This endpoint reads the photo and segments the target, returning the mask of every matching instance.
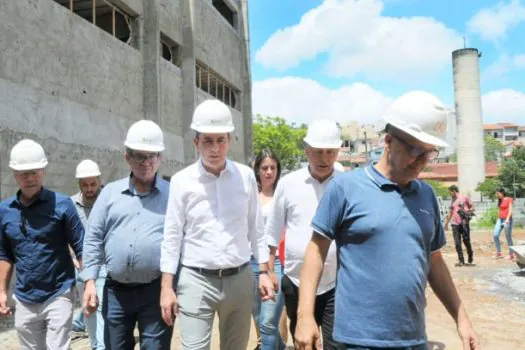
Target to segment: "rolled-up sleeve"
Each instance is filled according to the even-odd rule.
[[[171,178],[167,209],[165,219],[163,235],[163,240],[161,246],[160,266],[161,272],[165,273],[176,274],[180,260],[181,248],[185,222],[185,211],[182,190],[183,188],[176,175]]]
[[[253,253],[258,263],[266,263],[269,259],[269,251],[267,239],[264,232],[264,222],[260,206],[259,199],[258,188],[257,183],[253,174],[250,175],[250,194],[248,218],[248,233]]]
[[[85,234],[84,228],[74,204],[72,200],[68,198],[65,213],[65,226],[67,234],[69,244],[72,248],[77,258],[82,258],[83,242]]]
[[[268,216],[265,228],[265,235],[267,239],[268,245],[273,247],[277,247],[282,236],[283,229],[286,223],[286,199],[284,193],[284,187],[282,182],[279,182],[275,191],[274,196],[273,203]]]
[[[12,252],[10,244],[7,238],[7,236],[3,229],[0,233],[0,260],[7,261],[13,263],[14,261],[14,256]]]
[[[100,269],[104,262],[104,239],[107,233],[107,226],[106,228],[107,218],[108,202],[110,194],[110,187],[105,187],[100,194],[95,202],[89,217],[87,231],[86,230],[83,246],[83,269],[80,276],[86,281],[89,280],[96,280]]]

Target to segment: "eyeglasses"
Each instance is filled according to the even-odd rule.
[[[410,144],[404,140],[395,135],[391,134],[391,136],[401,143],[404,147],[409,155],[414,158],[417,158],[424,157],[429,160],[432,160],[436,158],[439,154],[439,150],[436,149],[428,150],[422,147],[414,146]]]
[[[148,154],[144,154],[132,152],[129,152],[129,154],[136,162],[140,164],[147,160],[148,161],[154,161],[158,159],[159,155],[159,153]]]

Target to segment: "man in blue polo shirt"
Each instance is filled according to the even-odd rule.
[[[43,187],[44,171],[47,161],[43,148],[37,143],[26,138],[14,146],[11,152],[9,165],[20,188],[16,195],[0,202],[0,316],[10,314],[12,310],[6,305],[8,285],[15,265],[17,269],[15,295],[16,303],[15,324],[21,349],[54,349],[65,350],[69,348],[73,308],[73,292],[75,280],[75,272],[69,249],[71,246],[80,265],[84,232],[82,224],[72,201],[68,196],[51,191]]]
[[[437,98],[424,92],[414,91],[404,95],[394,102],[386,116],[385,153],[376,165],[337,176],[328,186],[312,222],[314,233],[307,249],[301,279],[299,317],[296,333],[296,343],[299,349],[311,349],[318,344],[319,335],[314,318],[315,291],[323,268],[323,262],[332,240],[336,241],[338,256],[335,314],[333,337],[348,349],[403,349],[420,350],[427,349],[425,325],[425,290],[427,281],[455,321],[465,349],[479,349],[479,342],[440,251],[445,244],[445,238],[436,197],[430,186],[416,179],[427,163],[438,155],[438,147],[447,146],[439,137],[444,134],[446,118],[443,105]]]

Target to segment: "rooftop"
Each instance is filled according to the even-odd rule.
[[[425,171],[421,172],[418,178],[424,180],[451,181],[456,181],[458,177],[457,163],[429,163],[426,168]],[[485,162],[485,173],[486,177],[496,177],[498,174],[498,166],[497,162]]]

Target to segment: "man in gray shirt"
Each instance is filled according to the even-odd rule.
[[[76,176],[80,191],[71,197],[84,227],[87,228],[89,215],[101,189],[100,170],[98,164],[91,160],[85,159],[78,164],[76,170]],[[89,336],[90,344],[91,348],[95,350],[104,350],[104,322],[102,314],[102,297],[106,276],[106,268],[102,265],[96,283],[96,287],[99,304],[96,313],[85,319],[83,311],[78,313],[73,322],[73,330],[85,328]],[[80,277],[77,280],[77,287],[81,300],[84,292],[84,283]],[[78,273],[81,267],[74,258],[75,269]]]
[[[96,281],[101,266],[107,264],[107,277],[103,294],[104,303],[102,308],[105,324],[105,344],[107,349],[120,350],[132,350],[135,345],[133,330],[138,323],[141,349],[169,349],[172,335],[172,328],[163,322],[159,305],[160,283],[160,248],[163,236],[164,221],[169,193],[169,183],[161,178],[157,173],[164,148],[162,129],[153,122],[148,120],[141,120],[132,125],[127,133],[125,158],[131,170],[130,176],[106,185],[95,203],[90,216],[85,241],[84,259],[85,265],[81,275],[86,282],[83,303],[86,314],[92,314],[97,308]]]

